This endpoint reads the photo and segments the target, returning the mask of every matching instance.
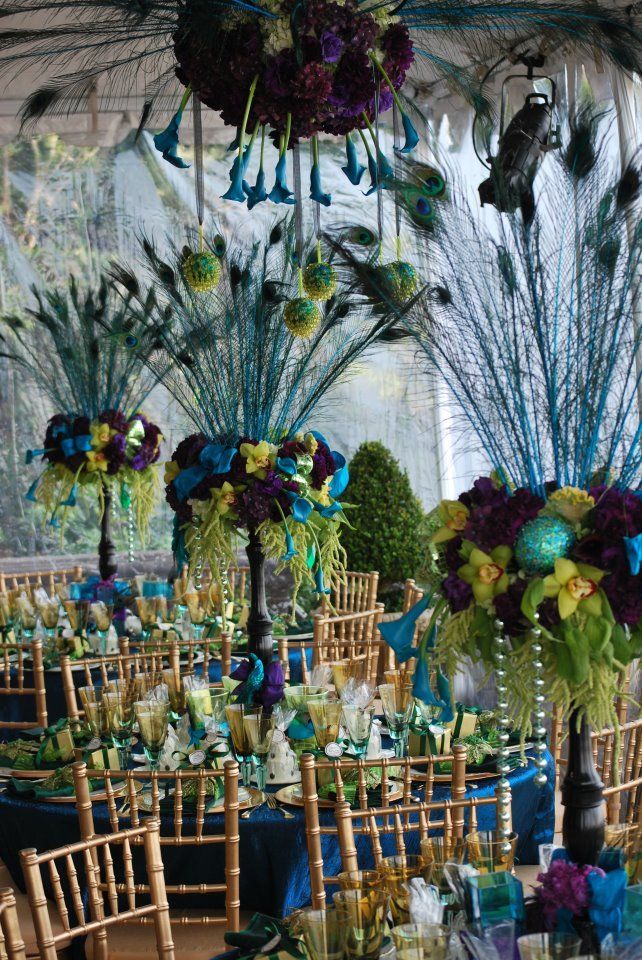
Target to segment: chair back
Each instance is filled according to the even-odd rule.
[[[83,573],[82,566],[77,565],[70,568],[54,570],[29,571],[13,573],[0,572],[0,593],[5,593],[11,590],[18,590],[30,593],[34,587],[43,587],[51,597],[55,596],[55,589],[56,583],[66,584],[71,581],[82,581]]]
[[[323,615],[362,612],[374,609],[377,603],[379,574],[376,570],[369,573],[347,571],[341,576],[336,578],[331,585],[331,603],[324,597],[322,604]]]
[[[18,645],[4,644],[0,645],[0,729],[21,730],[47,726],[47,713],[45,679],[41,641],[35,640]],[[13,720],[5,719],[6,709],[1,697],[17,697],[34,700],[33,719]],[[25,684],[25,675],[29,671],[33,676],[32,685]]]
[[[20,927],[13,890],[9,887],[0,888],[0,960],[26,960],[26,950]]]
[[[160,960],[175,960],[159,837],[159,823],[149,819],[144,826],[104,836],[94,837],[40,854],[34,849],[23,849],[20,854],[27,893],[33,918],[36,941],[42,960],[57,960],[57,948],[71,940],[93,934],[94,960],[108,960],[108,931],[114,924],[130,922],[153,922],[155,926],[157,955]],[[143,845],[148,883],[145,888],[145,896],[141,899],[141,889],[134,882],[133,845]],[[53,933],[50,911],[56,910],[63,932]],[[115,869],[114,858],[120,853],[123,865],[122,874]],[[53,901],[46,899],[45,882],[53,890]],[[88,905],[85,910],[84,894]]]
[[[149,676],[160,673],[164,668],[170,668],[180,673],[178,658],[178,647],[175,643],[158,652],[107,655],[94,657],[86,657],[78,661],[73,661],[66,655],[61,656],[60,663],[61,675],[67,713],[70,718],[78,718],[84,715],[79,699],[77,686],[94,686],[99,678],[104,687],[112,679],[133,679],[138,675]]]
[[[396,805],[397,799],[411,811],[418,805],[411,799],[420,791],[423,804],[429,804],[432,800],[435,780],[435,764],[451,762],[452,775],[448,784],[451,801],[460,801],[466,793],[466,747],[459,745],[454,747],[452,755],[390,759],[356,760],[347,756],[335,761],[318,759],[312,754],[303,754],[300,761],[302,794],[305,814],[306,835],[313,907],[322,908],[326,898],[326,886],[336,884],[336,877],[326,874],[323,856],[323,837],[338,835],[337,823],[324,824],[320,821],[318,787],[320,778],[326,782],[333,779],[336,785],[337,803],[345,802],[345,782],[349,775],[353,783],[356,776],[355,809],[357,817],[369,808],[367,777],[368,771],[374,768],[381,769],[381,786],[382,806],[391,811],[399,809]],[[462,836],[464,828],[464,808],[454,807],[451,828],[457,836]],[[390,789],[398,785],[399,792],[391,794]],[[401,822],[410,824],[410,816],[405,816]]]
[[[598,772],[605,786],[604,795],[606,806],[607,823],[642,823],[642,719],[621,724],[620,730],[606,729],[592,735],[594,758]],[[619,741],[619,764],[617,763],[618,755],[618,739]]]
[[[165,656],[169,659],[172,646],[177,646],[181,674],[189,674],[194,673],[197,667],[202,670],[203,676],[207,677],[211,661],[219,658],[221,662],[222,676],[229,676],[232,668],[232,636],[230,632],[221,632],[218,636],[212,639],[204,638],[200,640],[185,640],[181,639],[169,641],[151,639],[130,641],[127,637],[120,638],[119,647],[121,654],[131,654],[135,652]]]
[[[498,803],[496,796],[414,803],[388,807],[371,808],[365,811],[351,809],[346,802],[337,803],[335,810],[342,869],[348,871],[364,869],[364,862],[360,864],[355,836],[369,837],[373,864],[376,869],[385,855],[381,841],[383,837],[393,836],[396,855],[402,855],[407,852],[406,842],[412,834],[417,834],[417,842],[412,845],[418,851],[420,841],[439,830],[446,840],[454,836],[463,836],[455,829],[455,824],[466,824],[469,832],[477,830],[477,810],[483,806],[494,806],[497,823]]]
[[[224,854],[224,865],[220,882],[166,883],[165,888],[169,896],[202,894],[225,895],[225,914],[182,917],[175,922],[219,925],[234,931],[239,929],[240,900],[238,763],[227,760],[224,769],[181,769],[171,772],[89,770],[84,762],[77,762],[73,766],[77,810],[81,836],[87,840],[95,835],[94,814],[89,779],[105,796],[111,828],[116,835],[129,824],[134,828],[139,826],[149,814],[165,824],[169,821],[171,826],[159,836],[160,847],[168,848],[222,846]],[[206,821],[208,798],[208,781],[217,781],[224,794],[223,815],[218,822],[211,818]],[[152,795],[144,811],[140,806],[140,785],[142,781],[146,797]],[[145,890],[146,886],[137,878],[137,890]]]
[[[375,608],[365,611],[335,615],[318,614],[314,616],[313,638],[297,640],[286,636],[277,638],[278,656],[282,663],[286,680],[290,675],[290,656],[293,651],[299,652],[301,664],[301,683],[310,683],[310,660],[313,667],[322,664],[328,664],[337,660],[348,659],[365,662],[364,678],[376,684],[380,650],[384,644],[378,633],[377,626],[381,619],[384,609],[382,604],[377,604]]]

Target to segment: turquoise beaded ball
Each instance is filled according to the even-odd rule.
[[[220,280],[221,268],[219,259],[213,254],[208,251],[189,253],[182,262],[182,270],[185,281],[192,289],[198,292],[206,292],[216,288]]]
[[[304,289],[307,294],[312,300],[321,301],[327,301],[332,297],[336,289],[337,283],[336,273],[330,264],[323,262],[316,262],[308,265],[305,269],[303,275],[303,283]]]
[[[322,318],[319,309],[314,302],[306,298],[296,298],[288,303],[285,308],[283,317],[285,325],[293,336],[305,338],[310,336],[320,323]]]
[[[415,292],[417,282],[416,271],[412,265],[403,261],[395,261],[390,263],[379,266],[376,271],[377,277],[386,295],[397,304],[404,304]]]
[[[540,516],[525,524],[520,531],[515,544],[515,557],[519,566],[527,575],[546,574],[553,571],[556,559],[567,556],[574,545],[576,538],[572,527],[561,518],[550,516]]]

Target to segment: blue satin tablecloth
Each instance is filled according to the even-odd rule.
[[[240,819],[241,904],[243,909],[256,910],[275,916],[283,916],[309,902],[310,892],[303,808],[289,807],[295,819],[285,819],[281,813],[262,805],[248,820]],[[33,847],[41,851],[79,840],[79,834],[74,804],[50,804],[22,799],[0,792],[0,857],[7,865],[19,887],[23,889],[19,857],[20,848]],[[547,754],[549,780],[545,787],[537,788],[533,781],[535,771],[532,763],[511,773],[513,825],[519,836],[517,858],[519,863],[538,863],[538,844],[553,842],[555,815],[553,758]],[[217,846],[163,847],[167,883],[207,881],[220,882],[223,876],[222,848]],[[341,869],[337,838],[327,836],[321,838],[326,875],[336,874]],[[492,795],[496,780],[490,779],[470,783],[468,795],[479,797]],[[489,806],[478,809],[479,829],[494,829],[494,808]],[[110,832],[105,804],[97,804],[94,813],[97,832]],[[370,866],[370,843],[368,837],[356,837],[360,864]],[[394,853],[394,837],[382,837],[383,853]],[[322,809],[320,813],[321,824],[332,824],[333,810]],[[437,784],[434,794],[435,801],[448,795],[447,788]],[[412,853],[419,840],[416,834],[409,836],[408,851]],[[172,833],[171,821],[163,820],[163,833]],[[211,816],[212,823],[219,831],[222,817]],[[210,899],[209,907],[218,905]],[[189,818],[186,814],[186,833]]]

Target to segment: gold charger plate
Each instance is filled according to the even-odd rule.
[[[248,788],[240,786],[239,789],[239,810],[244,810],[260,806],[265,800],[265,794],[257,788],[251,787]],[[151,812],[151,793],[146,793],[139,798],[138,805],[140,811],[145,812]],[[220,796],[216,804],[207,811],[207,815],[223,813],[224,807],[224,796]],[[170,790],[169,796],[173,795],[173,790]],[[192,812],[189,810],[184,808],[184,812]]]
[[[42,802],[60,804],[76,802],[76,797],[74,793],[72,795],[53,797],[45,797],[33,798]],[[91,791],[89,795],[91,800],[95,802],[106,801],[108,796],[105,789]],[[126,791],[126,785],[124,782],[113,789],[113,796],[117,798],[123,797]],[[136,794],[141,792],[143,788],[143,783],[139,781],[135,781]]]
[[[279,802],[298,807],[303,807],[304,803],[301,784],[291,784],[277,791],[274,795]],[[390,782],[390,788],[388,793],[387,802],[391,802],[400,799],[403,795],[403,790]],[[334,808],[336,801],[328,799],[318,798],[318,806],[321,808],[326,808],[330,809]]]

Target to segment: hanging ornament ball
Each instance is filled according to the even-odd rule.
[[[318,301],[326,301],[330,299],[336,290],[337,282],[336,274],[333,268],[330,264],[323,262],[316,262],[308,265],[305,269],[303,275],[303,285],[305,291],[311,299]]]
[[[397,304],[403,304],[412,296],[416,288],[417,279],[414,267],[409,263],[402,261],[395,261],[390,263],[379,266],[376,271],[377,277],[387,296]]]
[[[515,544],[515,557],[520,567],[528,575],[549,573],[554,569],[555,559],[566,557],[575,543],[576,538],[572,526],[559,517],[540,516],[530,521],[522,527]]]
[[[289,331],[295,336],[304,338],[310,336],[320,323],[322,318],[318,307],[310,299],[304,298],[296,298],[287,304],[284,311],[284,322]]]
[[[182,270],[184,278],[189,287],[198,292],[205,292],[215,289],[219,283],[221,271],[220,262],[217,256],[208,251],[190,252],[182,261]]]

